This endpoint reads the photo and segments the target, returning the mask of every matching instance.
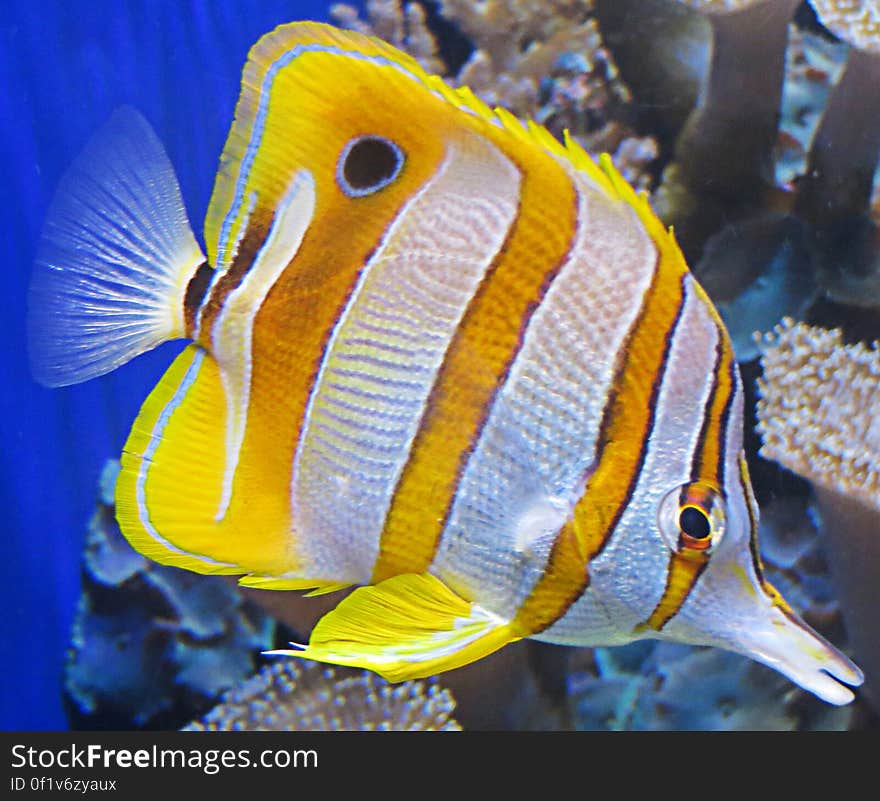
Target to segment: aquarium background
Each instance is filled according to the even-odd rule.
[[[0,192],[4,219],[0,224],[6,283],[0,311],[4,357],[0,361],[0,503],[4,516],[4,567],[0,589],[0,665],[0,726],[4,729],[65,729],[68,725],[62,706],[62,669],[80,588],[81,556],[87,522],[96,503],[98,477],[106,458],[119,454],[138,407],[180,347],[170,343],[105,377],[74,387],[50,391],[36,384],[29,375],[24,334],[27,285],[40,227],[53,192],[68,165],[117,106],[130,103],[145,115],[163,142],[176,169],[191,220],[199,234],[218,161],[238,95],[240,73],[251,44],[279,24],[296,19],[327,20],[327,4],[316,0],[209,0],[190,2],[171,0],[4,0],[0,5],[0,149],[4,163]]]
[[[5,357],[0,363],[0,478],[8,558],[2,586],[0,729],[160,729],[193,728],[738,729],[878,729],[880,540],[876,538],[880,492],[879,382],[880,286],[880,173],[872,190],[863,184],[877,166],[880,104],[840,76],[869,84],[880,63],[850,59],[851,49],[816,19],[817,0],[766,0],[721,37],[691,0],[367,0],[345,4],[290,0],[0,0],[0,130],[7,289],[1,296]],[[114,465],[141,403],[182,346],[169,343],[102,378],[69,388],[45,390],[30,378],[24,337],[27,287],[43,220],[59,180],[86,143],[120,104],[135,106],[154,127],[176,170],[192,224],[199,235],[249,47],[282,22],[329,20],[383,37],[456,85],[467,84],[485,101],[540,122],[560,140],[565,130],[591,154],[608,153],[629,182],[647,192],[726,322],[745,381],[747,417],[745,450],[761,512],[759,539],[766,575],[807,622],[860,663],[869,678],[852,705],[832,708],[763,665],[726,651],[647,641],[616,648],[566,648],[525,640],[436,679],[391,686],[371,673],[311,665],[272,664],[261,652],[307,638],[313,623],[339,599],[235,588],[233,580],[160,566],[134,553],[119,533],[113,510]],[[839,157],[823,176],[807,166],[815,152]],[[842,176],[839,214],[829,214],[825,198]],[[811,325],[778,326],[784,314]],[[817,135],[820,121],[831,121],[830,138]],[[776,334],[758,343],[754,330]]]

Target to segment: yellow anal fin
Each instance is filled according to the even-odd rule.
[[[394,682],[426,677],[471,663],[520,638],[510,623],[463,599],[431,574],[402,574],[385,580],[376,585],[358,588],[316,624],[307,646],[296,646],[296,650],[282,650],[269,652],[371,670]]]
[[[116,513],[122,532],[137,551],[159,562],[203,573],[277,575],[291,575],[296,568],[292,555],[292,536],[287,496],[267,488],[269,479],[262,468],[261,454],[246,453],[247,463],[234,485],[233,505],[222,519],[218,517],[227,462],[225,448],[226,402],[218,366],[208,353],[192,344],[177,357],[142,406],[123,451],[121,472],[116,487]]]
[[[250,575],[239,578],[239,585],[258,589],[275,590],[310,590],[305,596],[312,597],[327,594],[341,590],[351,586],[349,583],[310,579],[257,575]]]

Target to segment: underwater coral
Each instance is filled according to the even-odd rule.
[[[648,167],[657,157],[657,145],[651,136],[638,136],[629,123],[630,92],[620,78],[612,56],[604,46],[593,11],[593,3],[587,0],[554,0],[548,3],[529,0],[493,0],[477,4],[466,0],[447,0],[438,4],[436,16],[450,25],[469,43],[468,57],[454,67],[443,58],[443,50],[428,26],[420,3],[394,0],[370,0],[366,3],[367,19],[361,19],[354,7],[341,3],[331,7],[331,16],[338,24],[385,38],[444,76],[450,84],[468,86],[487,104],[507,108],[519,117],[535,119],[561,139],[564,129],[590,153],[609,152],[626,179],[637,186],[648,188],[652,179]]]
[[[183,728],[188,730],[209,731],[383,731],[456,730],[461,729],[452,716],[456,704],[450,692],[434,683],[415,681],[392,685],[374,674],[364,671],[349,675],[349,671],[337,670],[315,662],[284,660],[265,667],[256,675],[224,695],[219,704],[200,720]]]

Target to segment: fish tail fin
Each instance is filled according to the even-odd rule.
[[[393,682],[422,678],[471,663],[521,638],[509,622],[460,597],[432,574],[399,574],[372,586],[360,587],[340,602],[338,606],[318,621],[307,645],[267,653],[300,657],[322,662],[372,670]]]
[[[188,282],[205,259],[192,231],[172,166],[152,128],[136,110],[126,106],[117,110],[76,159],[61,182],[44,225],[29,293],[28,340],[32,371],[37,381],[50,387],[74,384],[105,374],[159,344],[185,335],[184,302]]]

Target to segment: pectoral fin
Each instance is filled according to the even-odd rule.
[[[376,585],[358,588],[316,624],[308,645],[268,653],[289,655],[329,663],[369,669],[394,682],[426,677],[473,662],[520,638],[509,622],[458,596],[441,581],[430,574],[405,574],[392,577]]]

